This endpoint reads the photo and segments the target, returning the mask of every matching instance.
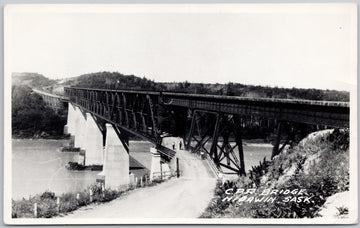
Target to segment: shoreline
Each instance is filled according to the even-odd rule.
[[[43,137],[39,136],[24,137],[15,135],[12,135],[11,139],[14,140],[14,139],[18,140],[27,139],[31,140],[42,139],[47,140],[47,139],[51,140],[55,140],[60,139],[58,140],[66,139],[70,139],[70,135],[59,135]],[[242,140],[244,145],[250,145],[248,146],[255,145],[259,145],[263,144],[264,146],[267,145],[271,144],[270,142],[266,142],[264,139],[258,138],[254,138],[256,139],[244,139]],[[139,139],[133,138],[135,139],[129,139],[129,141],[133,141],[147,143],[149,142],[147,140]]]
[[[13,140],[16,139],[27,139],[31,140],[38,139],[44,139],[55,140],[70,139],[70,135],[58,135],[42,137],[43,136],[32,136],[26,137],[22,136],[12,135],[11,139]]]

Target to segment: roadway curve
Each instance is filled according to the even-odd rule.
[[[165,182],[152,187],[145,188],[141,188],[131,191],[108,203],[87,206],[79,209],[63,217],[64,219],[75,218],[195,218],[199,217],[206,207],[213,196],[216,180],[206,161],[200,159],[186,151],[177,151],[176,157],[179,157],[179,161],[182,174],[181,178],[173,178]]]

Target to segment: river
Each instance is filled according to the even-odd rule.
[[[12,144],[12,198],[16,200],[33,195],[41,193],[47,190],[60,194],[66,192],[72,192],[81,191],[90,185],[96,182],[97,174],[101,171],[77,171],[65,169],[65,165],[70,161],[77,161],[77,152],[61,152],[61,148],[69,144],[68,140],[31,139],[13,139]],[[137,176],[144,175],[150,169],[151,161],[151,156],[149,149],[153,144],[143,141],[130,141],[130,156],[144,166],[144,169],[130,170]],[[256,165],[266,156],[269,160],[271,153],[271,144],[248,144],[244,143],[244,151],[246,171],[250,169],[252,165]]]
[[[69,140],[29,139],[13,139],[12,144],[12,198],[15,200],[41,193],[47,190],[60,194],[66,192],[72,192],[81,191],[90,185],[96,182],[97,175],[101,171],[78,171],[65,169],[65,165],[70,161],[77,161],[77,152],[61,152],[61,148],[69,144]],[[130,153],[131,157],[143,165],[145,169],[130,170],[137,176],[141,176],[149,171],[151,163],[151,155],[148,151],[152,144],[145,142],[134,142],[130,141],[130,151],[137,151]]]

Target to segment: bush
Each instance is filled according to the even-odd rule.
[[[88,205],[92,203],[101,202],[108,202],[117,198],[122,195],[125,191],[129,191],[135,188],[132,186],[125,190],[120,190],[104,189],[100,183],[97,183],[90,186],[82,192],[76,193],[71,192],[62,194],[59,198],[60,198],[60,205],[57,204],[57,198],[54,192],[46,191],[44,193],[31,197],[27,200],[23,198],[22,200],[12,200],[12,218],[31,218],[35,217],[34,212],[34,203],[37,203],[37,217],[50,218],[56,216],[60,213],[67,213],[75,210],[80,207]],[[146,186],[152,186],[164,181],[154,181]],[[142,176],[144,183],[148,176]],[[92,193],[91,199],[90,201],[90,189]]]
[[[52,199],[44,199],[38,203],[38,208],[37,206],[38,212],[37,211],[38,217],[49,218],[50,218],[58,214],[58,207],[56,203],[56,200]]]
[[[70,212],[77,209],[79,207],[79,203],[77,199],[76,198],[76,194],[72,193],[63,193],[61,197],[61,203],[59,209],[60,212],[63,213]]]
[[[40,196],[41,201],[42,200],[50,199],[53,200],[55,199],[55,194],[54,192],[46,191]]]
[[[254,182],[256,186],[259,186],[260,184],[260,180],[263,175],[267,173],[270,165],[271,164],[270,161],[266,161],[266,157],[264,157],[263,162],[260,161],[258,166],[252,167],[252,170],[250,170],[250,180],[252,180],[253,184]],[[280,166],[280,169],[282,169],[282,166]]]
[[[57,198],[53,192],[47,191],[39,195],[31,197],[27,200],[23,199],[18,201],[12,201],[12,218],[30,218],[35,217],[34,212],[34,204],[37,203],[37,217],[46,218],[50,218],[55,216],[61,213],[65,213],[73,211],[82,206],[85,206],[95,202],[107,202],[112,200],[120,196],[124,191],[119,191],[107,189],[103,192],[101,186],[94,184],[87,189],[82,192],[78,193],[65,193],[60,196],[60,205],[57,204]],[[90,201],[90,193],[89,189],[91,189],[93,193],[92,197],[93,201]],[[77,199],[77,195],[79,196]]]

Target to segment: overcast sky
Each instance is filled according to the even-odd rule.
[[[348,85],[356,83],[356,8],[351,5],[271,5],[248,5],[186,6],[175,5],[166,7],[118,6],[87,8],[83,6],[62,7],[58,6],[40,7],[31,6],[7,7],[6,18],[6,38],[8,65],[12,72],[38,72],[50,78],[61,78],[77,76],[87,73],[102,71],[115,71],[161,81],[183,81],[213,83],[221,83],[234,82],[248,84],[288,87],[314,88],[348,90]]]

